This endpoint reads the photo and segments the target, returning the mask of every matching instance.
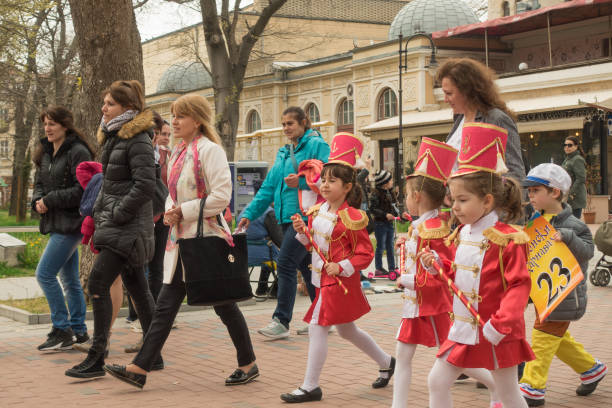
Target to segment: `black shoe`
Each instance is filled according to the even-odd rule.
[[[536,407],[541,406],[545,404],[545,399],[534,399],[523,396],[526,402],[529,407]]]
[[[110,374],[116,378],[131,385],[142,389],[146,382],[146,375],[138,374],[126,371],[126,367],[120,365],[114,364],[112,365],[104,365],[103,369]]]
[[[74,344],[78,344],[85,343],[90,339],[90,337],[87,332],[85,332],[81,334],[75,334],[75,336],[76,340]]]
[[[83,362],[75,366],[70,369],[66,370],[65,375],[76,378],[92,378],[104,376],[105,374],[103,370],[104,361],[104,357],[103,353],[98,353],[95,351],[90,349],[86,358]]]
[[[314,401],[320,401],[322,398],[322,391],[320,387],[318,387],[310,391],[307,391],[303,389],[298,387],[298,389],[304,394],[296,395],[291,393],[287,393],[281,394],[280,398],[284,401],[288,403],[300,403]]]
[[[81,352],[87,354],[89,351],[93,343],[93,339],[92,338],[88,338],[87,340],[81,343],[75,342],[72,346],[73,349]],[[107,347],[105,351],[104,357],[108,359],[110,343],[107,343]]]
[[[487,386],[484,384],[480,382],[477,382],[476,384],[476,388],[481,389],[487,389]]]
[[[39,351],[63,351],[71,349],[74,342],[73,333],[70,328],[64,330],[57,328],[53,328],[49,334],[47,340],[42,344],[37,347]]]
[[[153,364],[150,371],[156,371],[163,370],[165,367],[164,362],[161,356],[160,356],[158,360]]]
[[[599,382],[603,379],[603,377],[598,380],[592,383],[588,384],[581,383],[577,388],[576,390],[576,394],[580,396],[586,396],[590,394],[595,391]]]
[[[395,365],[396,361],[394,357],[391,357],[391,360],[390,367],[386,369],[383,369],[379,370],[379,373],[388,373],[388,377],[384,378],[379,376],[372,384],[372,388],[382,388],[387,386],[390,380],[394,373]]]
[[[469,376],[466,375],[462,373],[458,377],[455,381],[455,382],[459,382],[469,379]]]
[[[259,376],[259,371],[256,364],[246,373],[240,369],[236,369],[233,374],[232,374],[226,379],[225,384],[227,386],[246,384],[252,381]]]

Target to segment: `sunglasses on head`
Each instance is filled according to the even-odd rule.
[[[567,147],[571,147],[575,146],[575,144],[569,143],[564,143],[564,145],[562,146]]]

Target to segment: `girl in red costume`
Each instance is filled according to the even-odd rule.
[[[395,361],[390,355],[383,351],[367,333],[357,327],[354,321],[371,310],[361,288],[359,271],[369,266],[373,257],[373,249],[366,229],[368,218],[364,211],[358,210],[361,200],[361,190],[356,181],[353,166],[362,149],[361,141],[351,134],[340,133],[333,138],[329,164],[325,164],[321,173],[320,193],[326,201],[311,208],[308,212],[308,230],[326,259],[322,259],[316,251],[312,251],[312,282],[316,289],[317,295],[304,319],[309,325],[309,347],[307,368],[303,384],[291,393],[282,394],[280,399],[290,403],[297,403],[320,400],[322,396],[319,380],[320,374],[327,355],[328,347],[327,342],[329,327],[335,325],[340,336],[351,342],[378,364],[381,373],[372,386],[378,388],[386,386],[393,373]],[[305,234],[305,224],[300,217],[294,217],[293,226],[298,233],[296,238],[310,250],[311,246]]]
[[[405,408],[408,402],[412,368],[412,362],[417,346],[438,347],[445,341],[452,323],[449,314],[452,309],[452,300],[446,283],[437,277],[429,275],[415,256],[423,249],[434,251],[443,259],[454,259],[454,246],[446,244],[445,240],[451,232],[446,220],[440,216],[439,210],[446,194],[446,181],[456,160],[457,150],[447,144],[424,137],[421,142],[415,172],[408,177],[406,185],[406,207],[410,214],[418,217],[413,223],[408,233],[408,239],[398,241],[398,245],[405,245],[406,261],[398,284],[405,289],[402,297],[404,301],[401,324],[397,336],[396,357],[397,359],[392,408]],[[497,400],[493,378],[487,369],[464,369],[465,373],[485,384],[489,390],[493,401]]]
[[[483,328],[455,294],[453,301],[454,320],[447,339],[442,345],[428,379],[431,408],[447,408],[452,406],[450,388],[457,376],[466,368],[484,368],[491,370],[497,393],[505,408],[527,407],[518,386],[516,366],[521,362],[534,359],[534,354],[525,339],[524,310],[528,300],[531,284],[526,261],[528,236],[520,229],[499,221],[500,217],[509,220],[519,219],[522,211],[520,186],[516,180],[500,177],[506,169],[504,162],[507,131],[496,126],[480,123],[465,123],[463,130],[458,170],[451,176],[449,183],[453,203],[452,212],[461,224],[449,238],[457,246],[453,263],[443,261],[445,269],[485,323]],[[431,252],[422,252],[422,263],[428,267],[441,260]],[[429,271],[436,275],[435,269],[430,267]]]

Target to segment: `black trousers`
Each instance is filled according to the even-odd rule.
[[[180,256],[179,257],[172,282],[168,284],[163,284],[157,303],[152,323],[145,337],[141,349],[132,362],[146,371],[150,371],[162,349],[169,335],[175,318],[186,295],[185,284],[182,279],[183,273]],[[247,324],[242,313],[236,303],[213,307],[215,311],[226,327],[237,352],[238,366],[245,366],[256,360]]]
[[[124,284],[133,301],[140,319],[143,334],[146,333],[151,323],[153,312],[155,305],[153,298],[148,288],[144,273],[144,266],[138,267],[130,266],[127,259],[108,249],[102,249],[94,263],[88,285],[94,316],[94,330],[93,343],[91,349],[103,354],[107,345],[113,309],[109,289],[119,274],[121,276]]]
[[[162,287],[163,277],[163,264],[167,240],[169,231],[169,227],[163,223],[163,217],[161,217],[155,224],[154,230],[155,246],[153,259],[148,264],[149,269],[148,276],[148,284],[154,299],[157,301]]]

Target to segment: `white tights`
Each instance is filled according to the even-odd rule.
[[[396,359],[395,378],[393,388],[393,397],[392,408],[406,408],[408,401],[409,389],[411,382],[412,361],[417,345],[415,344],[409,344],[398,341],[396,347]]]
[[[486,385],[491,394],[491,403],[501,401],[504,408],[527,408],[527,404],[520,392],[517,379],[517,370],[516,366],[500,369],[490,371],[482,368],[473,369],[468,369],[455,366],[446,361],[447,354],[436,360],[428,378],[429,393],[430,399],[430,408],[448,408],[452,407],[452,399],[450,389],[459,374],[463,373],[478,380]]]
[[[309,346],[307,368],[304,381],[301,387],[304,390],[311,391],[319,386],[320,375],[327,356],[328,346],[328,335],[329,327],[315,324],[310,324],[309,329]],[[357,327],[354,322],[336,325],[338,333],[341,337],[349,341],[362,351],[377,363],[381,369],[385,369],[390,366],[391,356],[383,351],[369,334]],[[294,393],[301,393],[297,389]]]
[[[453,406],[451,392],[451,387],[460,374],[463,373],[471,377],[484,384],[488,389],[490,393],[492,403],[499,401],[498,394],[498,388],[491,371],[483,368],[464,368],[455,366],[446,361],[447,354],[439,358],[437,358],[428,376],[428,380],[430,408],[449,408]],[[514,380],[518,392],[518,388],[515,367],[514,372]],[[506,406],[506,402],[504,400],[504,408],[514,407],[510,405]]]

